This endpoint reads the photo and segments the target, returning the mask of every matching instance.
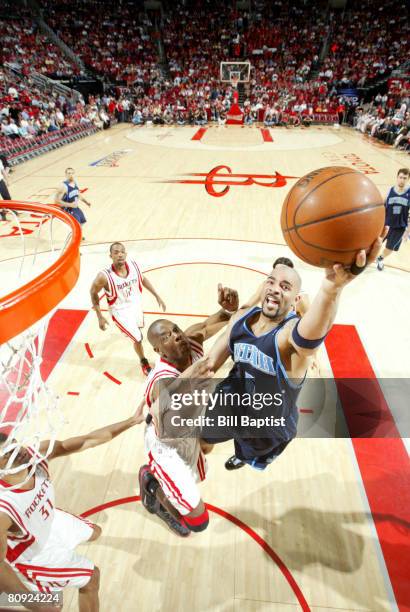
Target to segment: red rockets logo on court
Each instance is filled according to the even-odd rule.
[[[299,179],[296,176],[284,175],[277,171],[272,174],[233,173],[230,167],[225,165],[218,165],[207,173],[190,173],[185,176],[196,178],[178,179],[173,179],[161,181],[161,183],[168,183],[192,185],[203,185],[206,191],[210,196],[217,197],[221,197],[226,195],[232,187],[247,187],[254,186],[268,188],[280,188],[286,186],[289,179]]]

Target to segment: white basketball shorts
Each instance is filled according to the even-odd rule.
[[[67,587],[73,587],[79,589],[85,586],[90,580],[94,570],[94,563],[83,556],[76,553],[74,549],[80,544],[88,540],[92,535],[94,524],[86,520],[59,509],[56,509],[53,523],[50,535],[45,546],[41,552],[31,559],[29,563],[20,563],[16,562],[13,566],[19,578],[27,588],[33,591],[47,593],[59,591]]]
[[[142,334],[141,330],[144,326],[143,311],[129,308],[124,309],[117,310],[111,309],[111,316],[114,322],[124,335],[130,338],[134,342],[142,342]]]
[[[173,506],[178,510],[181,515],[186,515],[191,513],[199,503],[201,498],[197,484],[205,479],[207,470],[207,463],[205,457],[200,450],[199,455],[194,470],[181,458],[176,449],[163,443],[156,435],[154,426],[151,424],[147,426],[145,434],[145,447],[149,457],[149,464],[152,472],[159,482],[164,493]]]

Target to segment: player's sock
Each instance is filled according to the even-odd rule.
[[[384,269],[384,260],[383,256],[380,255],[377,259],[377,268],[380,272],[381,271]]]
[[[233,454],[225,463],[225,468],[230,471],[239,469],[245,465],[245,463],[239,459],[234,455]]]

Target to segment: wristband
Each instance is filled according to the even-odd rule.
[[[292,338],[294,342],[298,347],[308,349],[313,349],[319,347],[324,340],[326,338],[327,334],[321,338],[317,339],[309,340],[311,339],[306,339],[300,335],[297,329],[300,321],[299,320],[293,329],[292,334]]]
[[[366,266],[366,263],[365,265],[360,267],[356,265],[355,261],[351,266],[350,269],[351,274],[355,275],[356,276],[363,272],[365,270]]]
[[[237,311],[238,310],[233,311],[230,311],[224,308],[222,308],[223,312],[226,314],[231,316],[232,315],[236,313]]]

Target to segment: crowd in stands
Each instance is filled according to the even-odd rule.
[[[48,24],[69,47],[79,56],[86,66],[112,82],[128,84],[139,82],[150,82],[155,75],[157,60],[156,49],[148,31],[150,23],[140,5],[128,0],[124,0],[116,4],[108,0],[58,0],[44,0],[42,4],[44,16]]]
[[[0,73],[0,104],[1,138],[28,139],[72,125],[92,124],[99,128],[107,128],[113,120],[131,121],[136,125],[203,125],[211,120],[223,126],[232,103],[234,90],[230,82],[220,82],[220,62],[249,60],[252,66],[249,81],[244,85],[242,104],[245,124],[250,125],[258,121],[268,126],[310,124],[315,115],[326,114],[350,121],[358,129],[389,144],[405,147],[407,140],[409,100],[407,90],[390,91],[368,107],[355,107],[354,97],[342,95],[343,89],[369,85],[388,75],[410,55],[410,32],[403,0],[387,0],[383,3],[365,0],[359,5],[350,4],[344,11],[331,11],[326,0],[313,3],[302,0],[254,0],[252,16],[235,8],[235,3],[222,4],[214,0],[187,0],[183,3],[163,0],[163,12],[158,22],[143,11],[142,5],[128,0],[112,5],[111,0],[41,0],[42,14],[47,23],[87,66],[113,86],[108,95],[75,101],[53,91],[41,91],[31,82],[31,70],[56,77],[78,74],[78,67],[39,31],[27,8],[12,16],[16,6],[11,0],[4,0],[11,10],[1,20],[3,48],[0,52],[3,68]]]
[[[57,92],[52,89],[40,90],[32,81],[30,77],[19,76],[12,70],[4,67],[0,69],[0,149],[7,149],[10,141],[17,142],[32,141],[43,135],[78,126],[86,127],[93,125],[99,128],[108,127],[110,123],[110,118],[102,105],[98,105],[95,101],[86,105],[81,96],[75,99]]]
[[[321,85],[319,81],[311,83],[309,78],[318,61],[318,57],[327,29],[324,7],[325,3],[320,2],[308,6],[297,0],[288,4],[279,0],[265,4],[252,22],[246,12],[241,14],[230,6],[192,0],[182,5],[175,3],[168,7],[163,22],[162,35],[169,66],[170,78],[160,96],[163,104],[179,107],[185,106],[188,112],[204,107],[217,107],[216,113],[223,112],[226,94],[230,95],[230,87],[221,87],[219,67],[221,61],[239,61],[249,59],[253,67],[246,90],[245,106],[251,106],[253,114],[261,107],[274,105],[282,111],[287,110],[290,103],[311,103],[316,107],[319,100],[325,99],[324,91],[319,91]],[[210,28],[209,14],[213,14]],[[289,22],[293,26],[289,32]]]
[[[24,75],[28,76],[33,70],[44,75],[59,78],[66,76],[71,76],[79,73],[78,67],[64,55],[58,46],[49,40],[47,36],[40,31],[37,24],[30,15],[29,11],[18,6],[14,3],[4,0],[5,4],[2,8],[2,15],[0,19],[1,42],[0,49],[0,65],[8,63]]]
[[[329,71],[334,82],[338,86],[367,86],[388,75],[408,58],[410,54],[410,24],[408,20],[408,6],[405,0],[386,0],[382,2],[376,2],[372,0],[364,0],[353,5],[352,9],[344,12],[342,19],[333,17],[332,21],[331,36],[329,54],[324,64],[324,69]]]
[[[410,81],[402,83],[399,89],[394,89],[387,94],[377,94],[371,104],[363,106],[358,106],[352,121],[355,129],[368,136],[388,145],[392,145],[396,148],[408,151],[410,152]]]

